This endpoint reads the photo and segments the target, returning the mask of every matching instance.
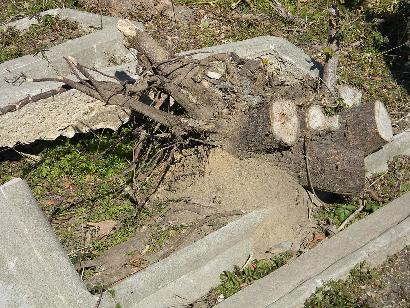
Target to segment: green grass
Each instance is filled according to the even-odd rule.
[[[75,0],[18,0],[14,1],[4,0],[0,0],[1,7],[0,14],[0,25],[4,23],[10,22],[18,19],[27,16],[31,17],[43,11],[56,8],[67,7],[77,7],[79,1]]]
[[[330,281],[322,287],[317,289],[316,292],[307,299],[304,306],[306,308],[359,308],[370,307],[365,298],[366,293],[363,286],[366,284],[375,284],[379,275],[377,271],[373,270],[364,263],[361,263],[354,268],[350,273],[347,279],[345,280]]]
[[[27,31],[21,32],[14,28],[0,29],[0,63],[25,55],[40,53],[47,48],[60,43],[66,40],[72,39],[81,36],[82,32],[79,28],[77,23],[48,15],[46,15],[39,20],[38,24],[31,25]]]
[[[121,174],[129,165],[132,156],[135,139],[132,126],[126,126],[118,132],[105,132],[97,134],[91,134],[76,139],[60,141],[40,153],[40,162],[36,163],[27,159],[22,159],[18,161],[5,161],[0,164],[0,185],[12,177],[20,177],[26,179],[41,207],[50,220],[58,236],[74,261],[80,255],[74,251],[84,246],[84,236],[87,223],[108,220],[114,220],[118,222],[118,228],[111,234],[101,240],[91,239],[86,246],[90,256],[96,255],[109,248],[126,240],[134,233],[135,227],[138,223],[134,218],[136,211],[135,206],[129,198],[123,191],[125,186],[132,182],[132,173]]]

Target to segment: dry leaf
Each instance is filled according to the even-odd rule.
[[[97,238],[100,239],[104,237],[109,235],[115,228],[117,226],[118,222],[113,220],[103,220],[105,221],[95,222],[90,222],[86,225],[97,228]]]

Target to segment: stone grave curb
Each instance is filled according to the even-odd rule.
[[[390,255],[394,254],[410,243],[410,192],[391,202],[367,217],[353,224],[340,233],[318,245],[318,246],[302,255],[289,264],[284,266],[217,305],[218,308],[239,307],[302,307],[305,300],[314,292],[316,288],[321,286],[327,281],[346,277],[349,272],[354,266],[363,261],[367,261],[372,265],[380,264]]]

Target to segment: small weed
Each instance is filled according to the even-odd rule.
[[[252,284],[254,281],[264,277],[280,267],[284,265],[288,262],[292,255],[289,253],[283,253],[266,260],[255,260],[251,262],[251,264],[242,269],[235,267],[234,271],[225,271],[220,275],[220,279],[221,283],[216,289],[216,293],[222,294],[225,299],[240,291],[240,290],[248,285]]]
[[[150,252],[155,252],[159,250],[164,247],[168,240],[179,235],[180,234],[186,229],[186,225],[182,225],[167,227],[164,228],[163,226],[157,225],[154,230],[148,243]]]
[[[379,275],[376,271],[372,269],[363,262],[352,269],[348,277],[345,281],[341,280],[333,281],[328,282],[325,286],[318,288],[314,294],[306,301],[304,307],[307,308],[349,308],[370,307],[364,298],[365,292],[364,285],[375,283]]]

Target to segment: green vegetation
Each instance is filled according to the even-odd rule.
[[[124,188],[132,182],[132,172],[124,172],[132,159],[135,137],[132,126],[126,126],[118,132],[104,132],[97,134],[89,134],[78,139],[60,141],[40,153],[40,162],[34,162],[27,158],[16,161],[5,161],[0,164],[0,185],[12,177],[21,177],[27,181],[40,205],[50,220],[57,234],[74,262],[80,257],[92,257],[111,247],[128,239],[133,233],[140,219],[144,218],[145,212],[136,217],[135,205],[124,192]],[[111,219],[117,223],[114,230],[100,239],[96,236],[88,223],[103,222]]]
[[[148,243],[150,252],[156,252],[160,250],[161,250],[168,240],[182,233],[188,227],[184,225],[179,225],[175,226],[165,227],[158,224],[154,229],[150,239]]]
[[[46,15],[40,19],[38,24],[32,24],[27,31],[21,32],[14,28],[0,29],[0,63],[25,55],[40,53],[49,47],[59,44],[64,41],[78,37],[83,34],[76,23],[71,21],[61,19],[57,17],[53,17],[49,15]]]
[[[240,291],[243,288],[253,283],[254,281],[264,277],[280,267],[284,265],[289,261],[292,256],[292,253],[282,253],[275,256],[269,259],[265,260],[256,260],[252,261],[249,265],[242,269],[235,267],[233,271],[224,271],[220,276],[220,285],[211,293],[222,294],[225,299]]]
[[[354,268],[350,273],[346,280],[329,281],[325,286],[318,288],[314,294],[310,298],[306,300],[304,307],[307,308],[359,308],[370,307],[366,301],[366,292],[364,285],[372,284],[376,287],[382,287],[375,285],[379,276],[378,272],[369,268],[365,263],[361,263]]]
[[[23,0],[10,1],[6,0],[0,0],[1,7],[0,14],[0,24],[10,22],[18,19],[24,17],[29,16],[31,17],[43,11],[56,8],[67,7],[78,7],[78,1],[76,0]]]
[[[338,72],[341,82],[355,86],[364,92],[364,101],[373,101],[377,99],[383,101],[395,120],[400,119],[410,111],[410,107],[407,103],[410,99],[408,91],[409,85],[409,78],[404,72],[396,73],[397,68],[403,68],[408,59],[405,55],[405,49],[410,47],[409,38],[410,27],[408,18],[409,4],[407,0],[371,0],[367,1],[345,0],[340,2],[341,17],[339,33],[341,41],[340,60]],[[305,25],[292,24],[280,17],[272,6],[272,2],[268,0],[239,1],[233,0],[177,0],[177,3],[194,6],[201,5],[211,17],[205,19],[198,25],[193,24],[181,35],[182,39],[178,42],[176,51],[185,50],[192,48],[196,48],[219,44],[223,41],[236,41],[264,35],[271,35],[284,37],[303,49],[317,60],[321,61],[325,60],[328,31],[328,17],[327,8],[329,2],[324,0],[314,1],[302,1],[299,10],[296,6],[296,1],[290,0],[281,0],[282,5],[293,14],[301,17],[307,21]],[[398,56],[401,51],[404,55]],[[157,29],[153,29],[154,35]]]

